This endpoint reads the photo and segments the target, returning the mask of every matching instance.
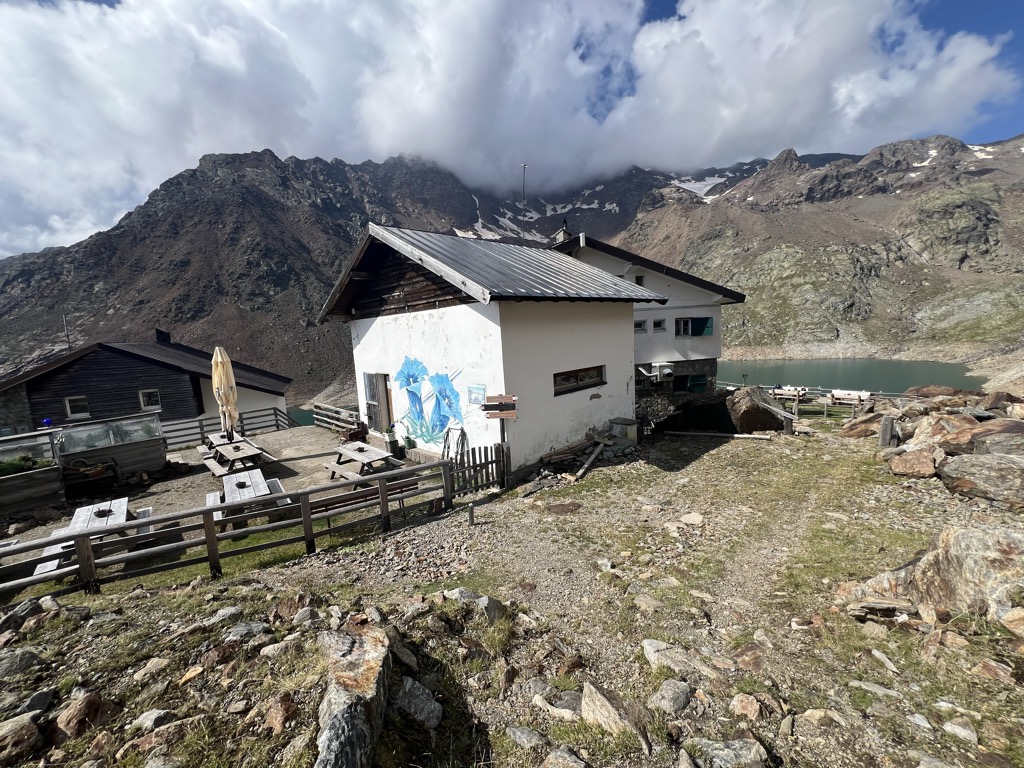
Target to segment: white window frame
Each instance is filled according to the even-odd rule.
[[[666,332],[667,329],[665,319],[654,319],[652,322],[652,332],[657,333]]]
[[[138,392],[140,407],[143,412],[153,412],[162,410],[162,406],[159,389],[150,388],[148,389],[140,389]],[[147,405],[145,401],[145,395],[149,393],[156,393],[157,405]]]
[[[89,410],[88,400],[86,396],[70,396],[64,398],[64,402],[67,418],[71,420],[80,419],[87,419],[91,417]],[[85,405],[85,412],[72,412],[71,401],[82,400]]]
[[[634,334],[647,334],[647,320],[634,320]]]

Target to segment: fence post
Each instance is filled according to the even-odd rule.
[[[452,462],[448,460],[441,463],[441,467],[443,486],[443,502],[445,511],[451,511],[453,504]]]
[[[386,532],[391,530],[391,526],[388,488],[386,479],[381,479],[377,481],[378,486],[382,531]]]
[[[311,517],[310,500],[308,494],[302,494],[300,498],[300,506],[303,525],[303,532],[307,554],[314,554],[316,550],[315,540],[313,528],[313,522]]]
[[[896,443],[894,436],[895,417],[890,415],[884,415],[881,420],[879,438],[879,448],[884,449]]]
[[[218,578],[223,576],[220,561],[216,527],[214,519],[214,514],[215,510],[209,508],[202,513],[208,560],[212,578]]]
[[[510,446],[507,442],[502,444],[503,462],[503,479],[502,488],[507,490],[510,486],[511,474],[511,453]]]
[[[99,593],[99,587],[96,583],[96,568],[91,538],[87,535],[77,537],[74,541],[75,549],[79,572],[79,578],[83,589],[86,593],[95,594]]]

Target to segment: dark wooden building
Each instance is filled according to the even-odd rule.
[[[175,421],[216,413],[217,406],[212,396],[211,377],[212,353],[171,342],[168,334],[158,330],[156,342],[98,343],[77,350],[0,382],[0,435],[30,431],[43,425],[48,418],[54,426],[137,414],[143,412],[157,412],[161,421]],[[284,408],[284,393],[291,382],[289,378],[233,361],[240,409],[276,406]]]

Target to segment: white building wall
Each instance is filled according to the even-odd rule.
[[[431,376],[447,376],[457,397],[457,407],[470,447],[490,446],[499,441],[499,427],[496,421],[487,419],[478,404],[469,401],[483,396],[503,393],[504,384],[501,360],[501,334],[497,305],[470,304],[360,320],[350,321],[361,419],[366,420],[366,395],[362,373],[387,374],[391,391],[392,419],[398,423],[396,430],[400,437],[410,433],[420,448],[441,453],[446,427],[459,425],[458,418],[432,419],[437,399],[434,384],[444,387],[444,379],[429,380]],[[403,367],[420,372],[420,381],[409,386],[409,379],[401,374]],[[414,399],[418,394],[425,418],[416,419]]]
[[[537,461],[541,455],[580,439],[592,428],[605,429],[610,418],[634,416],[632,305],[624,303],[596,302],[500,302],[501,336],[507,394],[518,396],[516,420],[507,422],[507,435],[514,467]],[[553,378],[555,373],[597,365],[606,366],[606,384],[555,396]]]
[[[590,248],[580,249],[578,256],[581,260],[631,282],[639,275],[643,276],[643,287],[668,298],[667,304],[639,303],[634,305],[634,320],[646,320],[647,332],[634,334],[634,359],[637,364],[667,361],[719,358],[721,354],[721,314],[720,295],[680,281],[658,272],[629,264],[620,259]],[[675,337],[675,319],[688,317],[712,317],[713,334],[708,336]],[[654,332],[654,320],[664,320],[665,331]]]
[[[256,410],[276,407],[285,413],[287,409],[285,397],[237,386],[238,401],[237,408],[240,412]],[[204,411],[203,416],[218,416],[220,410],[215,398],[211,379],[200,379]]]

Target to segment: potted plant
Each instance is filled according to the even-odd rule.
[[[398,456],[401,448],[395,430],[395,424],[391,423],[384,431],[384,435],[387,445],[387,450],[393,455]]]
[[[405,434],[403,436],[404,447],[408,450],[416,447],[416,441],[412,436],[407,423],[404,420],[402,423],[405,430]]]

